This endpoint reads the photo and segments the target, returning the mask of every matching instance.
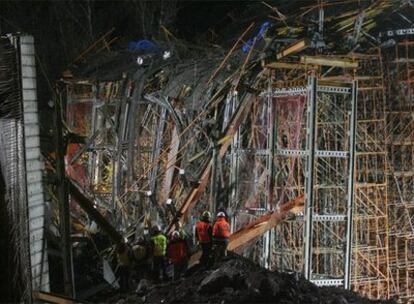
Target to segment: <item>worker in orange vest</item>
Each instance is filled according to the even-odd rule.
[[[229,240],[230,234],[231,234],[230,230],[230,226],[226,219],[226,216],[224,212],[218,212],[216,221],[214,224],[212,233],[213,237],[215,261],[217,263],[221,259],[227,255],[227,247]]]
[[[173,266],[173,279],[175,280],[182,276],[186,270],[188,265],[189,255],[189,249],[186,240],[183,238],[178,230],[176,230],[171,234],[171,238],[168,245],[167,249],[168,257],[171,262]]]
[[[202,255],[200,259],[200,265],[204,266],[208,266],[210,263],[210,258],[212,246],[212,236],[211,213],[208,211],[204,211],[202,215],[201,220],[196,223],[196,237],[201,247],[202,251]]]

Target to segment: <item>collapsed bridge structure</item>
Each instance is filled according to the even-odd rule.
[[[172,38],[132,43],[129,50],[103,52],[97,42],[56,84],[55,111],[64,133],[57,137],[63,148],[48,159],[54,173],[64,177],[50,193],[59,188],[60,225],[68,227],[61,231],[67,254],[63,256],[66,291],[73,290],[71,245],[70,234],[75,222],[85,230],[94,222],[116,243],[126,237],[140,236],[153,223],[160,223],[168,233],[178,221],[189,232],[202,211],[225,209],[230,218],[233,233],[228,247],[267,268],[300,273],[318,286],[341,286],[373,299],[396,298],[407,303],[414,300],[413,155],[413,79],[414,42],[412,29],[379,26],[375,20],[386,18],[393,20],[402,18],[403,10],[413,11],[409,4],[396,1],[378,1],[356,8],[344,1],[322,2],[286,16],[275,7],[266,6],[267,19],[250,18],[228,48],[194,46]],[[313,26],[306,27],[303,22],[308,16]],[[338,9],[344,12],[334,18]]]

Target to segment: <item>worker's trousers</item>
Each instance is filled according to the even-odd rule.
[[[223,238],[225,239],[215,239],[213,242],[214,260],[214,261],[216,264],[226,256],[227,256],[227,252],[228,238]]]
[[[176,280],[183,276],[186,270],[187,270],[188,262],[186,261],[184,261],[180,263],[173,264],[173,269],[174,273],[173,275],[173,279]]]
[[[120,288],[120,292],[125,292],[129,290],[129,289],[130,270],[128,266],[121,265],[118,269],[119,281]]]
[[[200,244],[202,251],[202,255],[200,259],[200,265],[204,266],[208,266],[207,267],[211,265],[211,256],[212,246],[212,242],[202,242],[204,243],[200,243]]]
[[[154,278],[157,282],[160,278],[160,271],[162,275],[162,279],[165,280],[169,278],[166,269],[166,264],[165,257],[163,256],[154,256],[153,259],[153,272]]]

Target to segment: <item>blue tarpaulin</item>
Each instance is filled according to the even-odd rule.
[[[242,49],[244,53],[247,53],[253,45],[253,43],[260,41],[263,38],[264,34],[266,31],[271,25],[271,23],[267,21],[262,24],[258,33],[256,36],[250,39],[243,45]]]
[[[157,48],[156,44],[149,40],[142,39],[144,40],[133,41],[129,42],[128,45],[128,50],[133,51],[146,51],[153,50],[157,49]]]

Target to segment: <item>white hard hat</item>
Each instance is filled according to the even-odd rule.
[[[176,230],[177,231],[173,231],[172,236],[172,238],[175,238],[173,239],[178,238],[180,237],[180,232]]]
[[[219,212],[217,215],[217,217],[225,217],[225,213],[223,212]]]

